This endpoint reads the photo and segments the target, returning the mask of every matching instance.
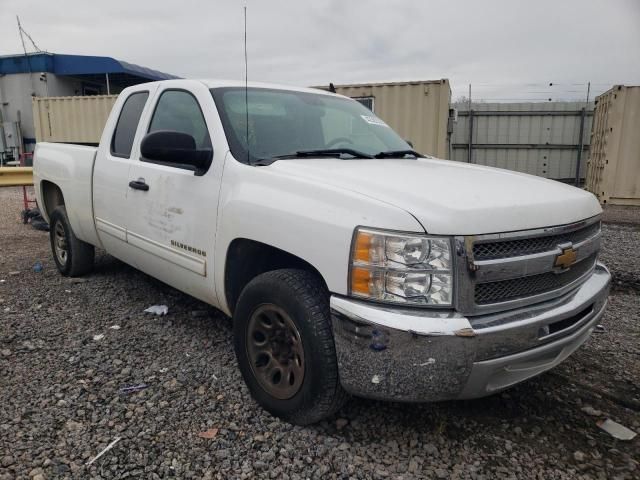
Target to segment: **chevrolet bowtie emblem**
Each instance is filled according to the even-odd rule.
[[[568,268],[576,262],[577,256],[577,251],[571,247],[561,249],[562,253],[557,256],[555,260],[554,267],[560,267],[564,269]]]

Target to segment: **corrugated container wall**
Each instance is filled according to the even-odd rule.
[[[335,85],[336,92],[346,96],[358,99],[372,99],[371,103],[375,114],[382,119],[405,139],[411,141],[415,149],[420,152],[442,158],[448,158],[447,126],[451,93],[450,85],[447,79],[442,80],[370,84],[346,85]]]
[[[593,129],[591,135],[591,153],[588,163],[586,185],[587,189],[598,197],[601,203],[619,205],[633,205],[640,206],[640,86],[616,86],[597,97]]]
[[[47,97],[34,97],[32,102],[36,141],[96,144],[98,143],[110,112],[117,98],[117,94],[100,96]]]
[[[470,106],[473,111],[472,144],[471,163],[502,168],[558,180],[572,181],[575,177],[580,139],[580,125],[585,102],[541,102],[539,103],[474,103]],[[451,159],[463,162],[469,162],[469,109],[467,104],[453,104],[458,112],[458,119],[453,128]],[[586,106],[583,130],[583,151],[581,157],[580,177],[584,179],[592,116],[593,102]]]

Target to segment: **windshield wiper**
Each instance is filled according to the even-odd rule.
[[[401,158],[407,155],[412,155],[417,158],[424,158],[424,156],[414,150],[408,149],[406,150],[382,151],[374,155],[374,158],[386,158],[399,157]]]
[[[281,155],[270,157],[274,159],[303,158],[317,156],[326,156],[339,157],[343,154],[351,155],[354,158],[370,159],[375,157],[357,150],[348,148],[335,148],[333,149],[302,150],[289,154]]]

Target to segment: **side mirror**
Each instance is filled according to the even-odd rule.
[[[176,131],[162,130],[158,130],[147,134],[142,140],[140,148],[143,161],[162,164],[194,171],[196,175],[202,175],[209,167],[213,158],[213,153],[212,149],[197,149],[195,140],[191,135]]]

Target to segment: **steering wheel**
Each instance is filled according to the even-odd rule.
[[[338,137],[330,141],[326,146],[326,148],[330,148],[339,143],[347,143],[353,145],[354,145],[353,141],[348,138],[344,137]]]

